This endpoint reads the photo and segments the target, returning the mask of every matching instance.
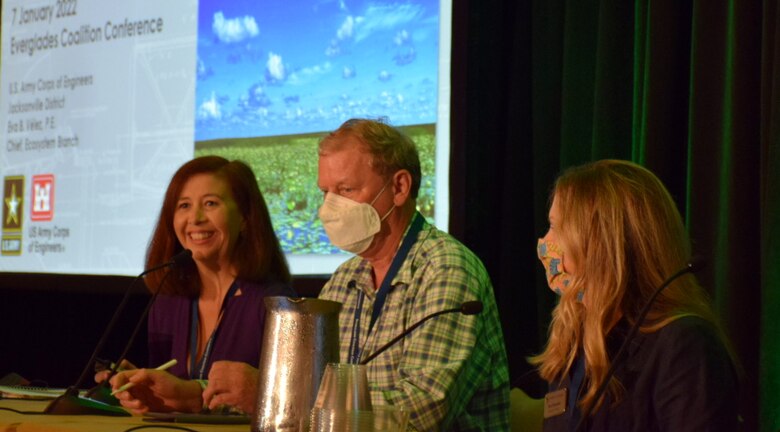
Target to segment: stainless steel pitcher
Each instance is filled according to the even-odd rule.
[[[259,368],[257,407],[252,426],[252,432],[296,432],[307,420],[316,398],[324,369],[328,362],[339,362],[339,344],[338,315],[342,303],[310,298],[269,297],[264,300],[267,310]]]

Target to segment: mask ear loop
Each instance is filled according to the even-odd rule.
[[[380,222],[384,221],[393,211],[396,207],[394,204],[387,213],[382,217],[381,216]]]
[[[383,187],[371,202],[369,205],[373,208],[373,205],[376,201],[382,194],[384,192],[388,185],[392,183],[392,179],[389,180],[389,181],[385,183]],[[385,215],[380,218],[380,222],[384,221],[393,211],[395,209],[395,205],[393,205],[390,209]]]
[[[392,182],[392,179],[389,180],[389,181],[384,184],[382,188],[371,202],[370,205],[374,206],[373,205],[376,201],[382,194],[385,190],[388,185]]]

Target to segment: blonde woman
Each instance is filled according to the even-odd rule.
[[[554,310],[547,345],[541,354],[531,359],[551,388],[545,399],[544,430],[612,430],[629,431],[736,430],[738,379],[727,342],[719,327],[707,296],[693,274],[684,274],[674,280],[651,301],[658,288],[672,275],[685,268],[691,259],[691,245],[680,215],[669,193],[657,177],[645,168],[627,161],[603,160],[568,170],[557,180],[552,195],[549,232],[538,242],[538,254],[545,268],[549,286],[561,296]],[[629,337],[633,325],[638,327],[635,337]],[[628,338],[620,359],[615,357]],[[600,384],[605,383],[604,393],[598,394]],[[641,313],[647,305],[647,315],[641,320]]]

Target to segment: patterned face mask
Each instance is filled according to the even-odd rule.
[[[566,291],[571,284],[572,276],[564,271],[562,266],[563,252],[558,244],[541,239],[538,240],[537,251],[538,256],[545,270],[546,275],[549,287],[560,296]]]

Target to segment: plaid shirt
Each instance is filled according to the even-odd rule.
[[[469,316],[453,313],[438,316],[428,321],[389,349],[368,363],[368,377],[373,405],[401,405],[410,412],[410,430],[425,431],[508,431],[509,377],[502,331],[492,286],[485,268],[475,255],[451,236],[426,223],[393,281],[381,314],[369,335],[368,328],[376,296],[372,276],[372,265],[357,255],[339,267],[323,288],[320,298],[343,303],[340,315],[340,362],[348,362],[350,344],[359,298],[364,295],[363,306],[360,312],[359,343],[363,359],[425,316],[444,309],[457,308],[465,301],[480,300],[485,307],[479,315]]]

